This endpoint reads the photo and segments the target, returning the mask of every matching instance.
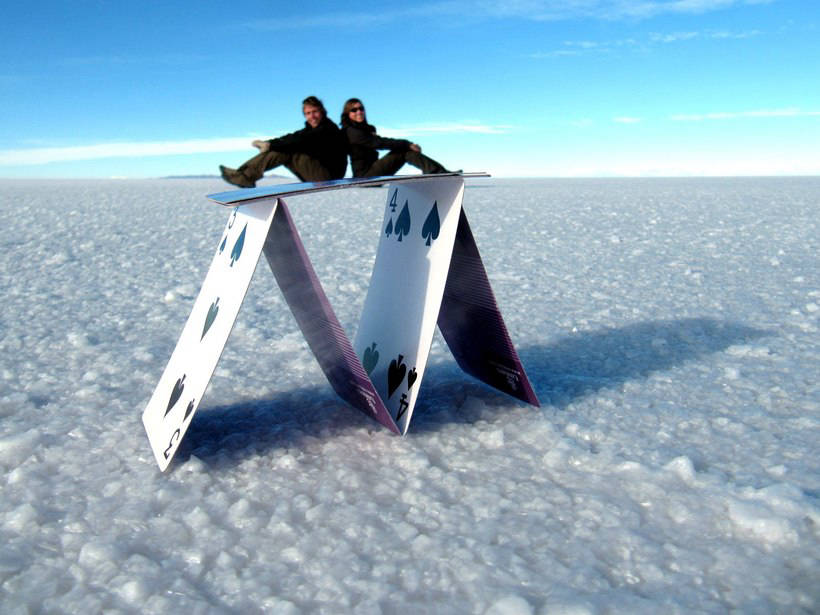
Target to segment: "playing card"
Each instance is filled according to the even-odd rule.
[[[431,344],[445,284],[463,196],[463,181],[458,178],[442,178],[413,184],[409,183],[389,186],[381,234],[371,281],[353,346],[371,380],[404,434],[407,430]]]
[[[262,250],[298,324],[326,377],[340,397],[395,432],[407,431],[419,391],[436,323],[462,369],[484,382],[532,404],[539,405],[505,327],[461,204],[464,184],[461,175],[380,178],[365,181],[390,184],[371,282],[354,344],[350,344],[320,284],[281,195],[361,185],[359,179],[228,192],[220,203],[234,205],[197,299],[175,349],[142,417],[156,459],[162,471],[168,467],[199,405],[235,321]]]
[[[197,298],[175,348],[142,417],[155,458],[163,471],[167,468],[183,437],[206,389],[235,321],[257,263],[277,206],[277,200],[239,206],[232,210],[216,251]]]
[[[446,284],[437,323],[447,344],[459,365],[465,372],[502,391],[536,406],[540,405],[509,335],[489,282],[485,269],[463,208],[459,216],[459,221]]]
[[[399,430],[365,371],[361,360],[355,353],[348,337],[338,320],[317,277],[284,201],[280,199],[263,251],[282,293],[315,357],[331,385],[341,398],[395,432]]]

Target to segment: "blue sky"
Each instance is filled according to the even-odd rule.
[[[820,173],[820,4],[815,0],[529,0],[497,2],[449,0],[414,3],[362,0],[353,3],[319,2],[113,2],[77,0],[73,2],[8,3],[0,27],[0,177],[144,177],[217,173],[218,163],[236,166],[253,154],[251,139],[288,133],[302,126],[300,102],[309,93],[322,97],[334,121],[348,96],[363,98],[371,121],[385,135],[410,138],[447,167],[510,176],[778,175]]]

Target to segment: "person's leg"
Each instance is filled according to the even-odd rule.
[[[237,186],[248,188],[254,187],[257,180],[261,179],[266,171],[280,165],[287,165],[293,155],[275,151],[266,151],[258,154],[241,165],[238,169],[234,169],[220,165],[221,175],[227,182]]]
[[[448,171],[441,164],[421,153],[410,150],[406,152],[405,158],[406,162],[420,169],[425,174],[447,173]]]
[[[428,174],[444,173],[448,172],[440,163],[420,153],[410,150],[402,151],[393,150],[375,162],[371,166],[365,174],[365,177],[387,176],[394,175],[406,162],[420,169],[423,173]]]
[[[393,175],[404,165],[406,152],[393,150],[381,158],[374,162],[363,177],[370,177],[389,176]]]
[[[291,159],[284,165],[292,172],[303,182],[313,182],[326,181],[332,179],[331,173],[316,159],[306,154],[300,153],[291,154]]]
[[[265,172],[281,165],[289,165],[294,154],[285,153],[273,150],[270,150],[265,152],[261,152],[241,165],[237,170],[244,175],[250,180],[254,182],[262,178]]]

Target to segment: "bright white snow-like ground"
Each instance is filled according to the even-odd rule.
[[[399,438],[339,400],[322,375],[262,258],[220,364],[174,464],[164,475],[156,468],[140,418],[192,306],[229,213],[204,196],[230,187],[218,180],[0,181],[0,289],[0,613],[450,613],[813,613],[820,605],[820,178],[742,179],[574,180],[470,180],[463,202],[507,325],[543,407],[528,407],[462,374],[437,333],[410,433]],[[348,335],[354,334],[370,275],[387,190],[359,189],[290,198],[288,202],[321,281]]]

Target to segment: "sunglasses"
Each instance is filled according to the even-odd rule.
[[[361,111],[364,112],[364,107],[362,106],[355,106],[357,107],[352,107],[349,111],[349,113],[353,113]]]

